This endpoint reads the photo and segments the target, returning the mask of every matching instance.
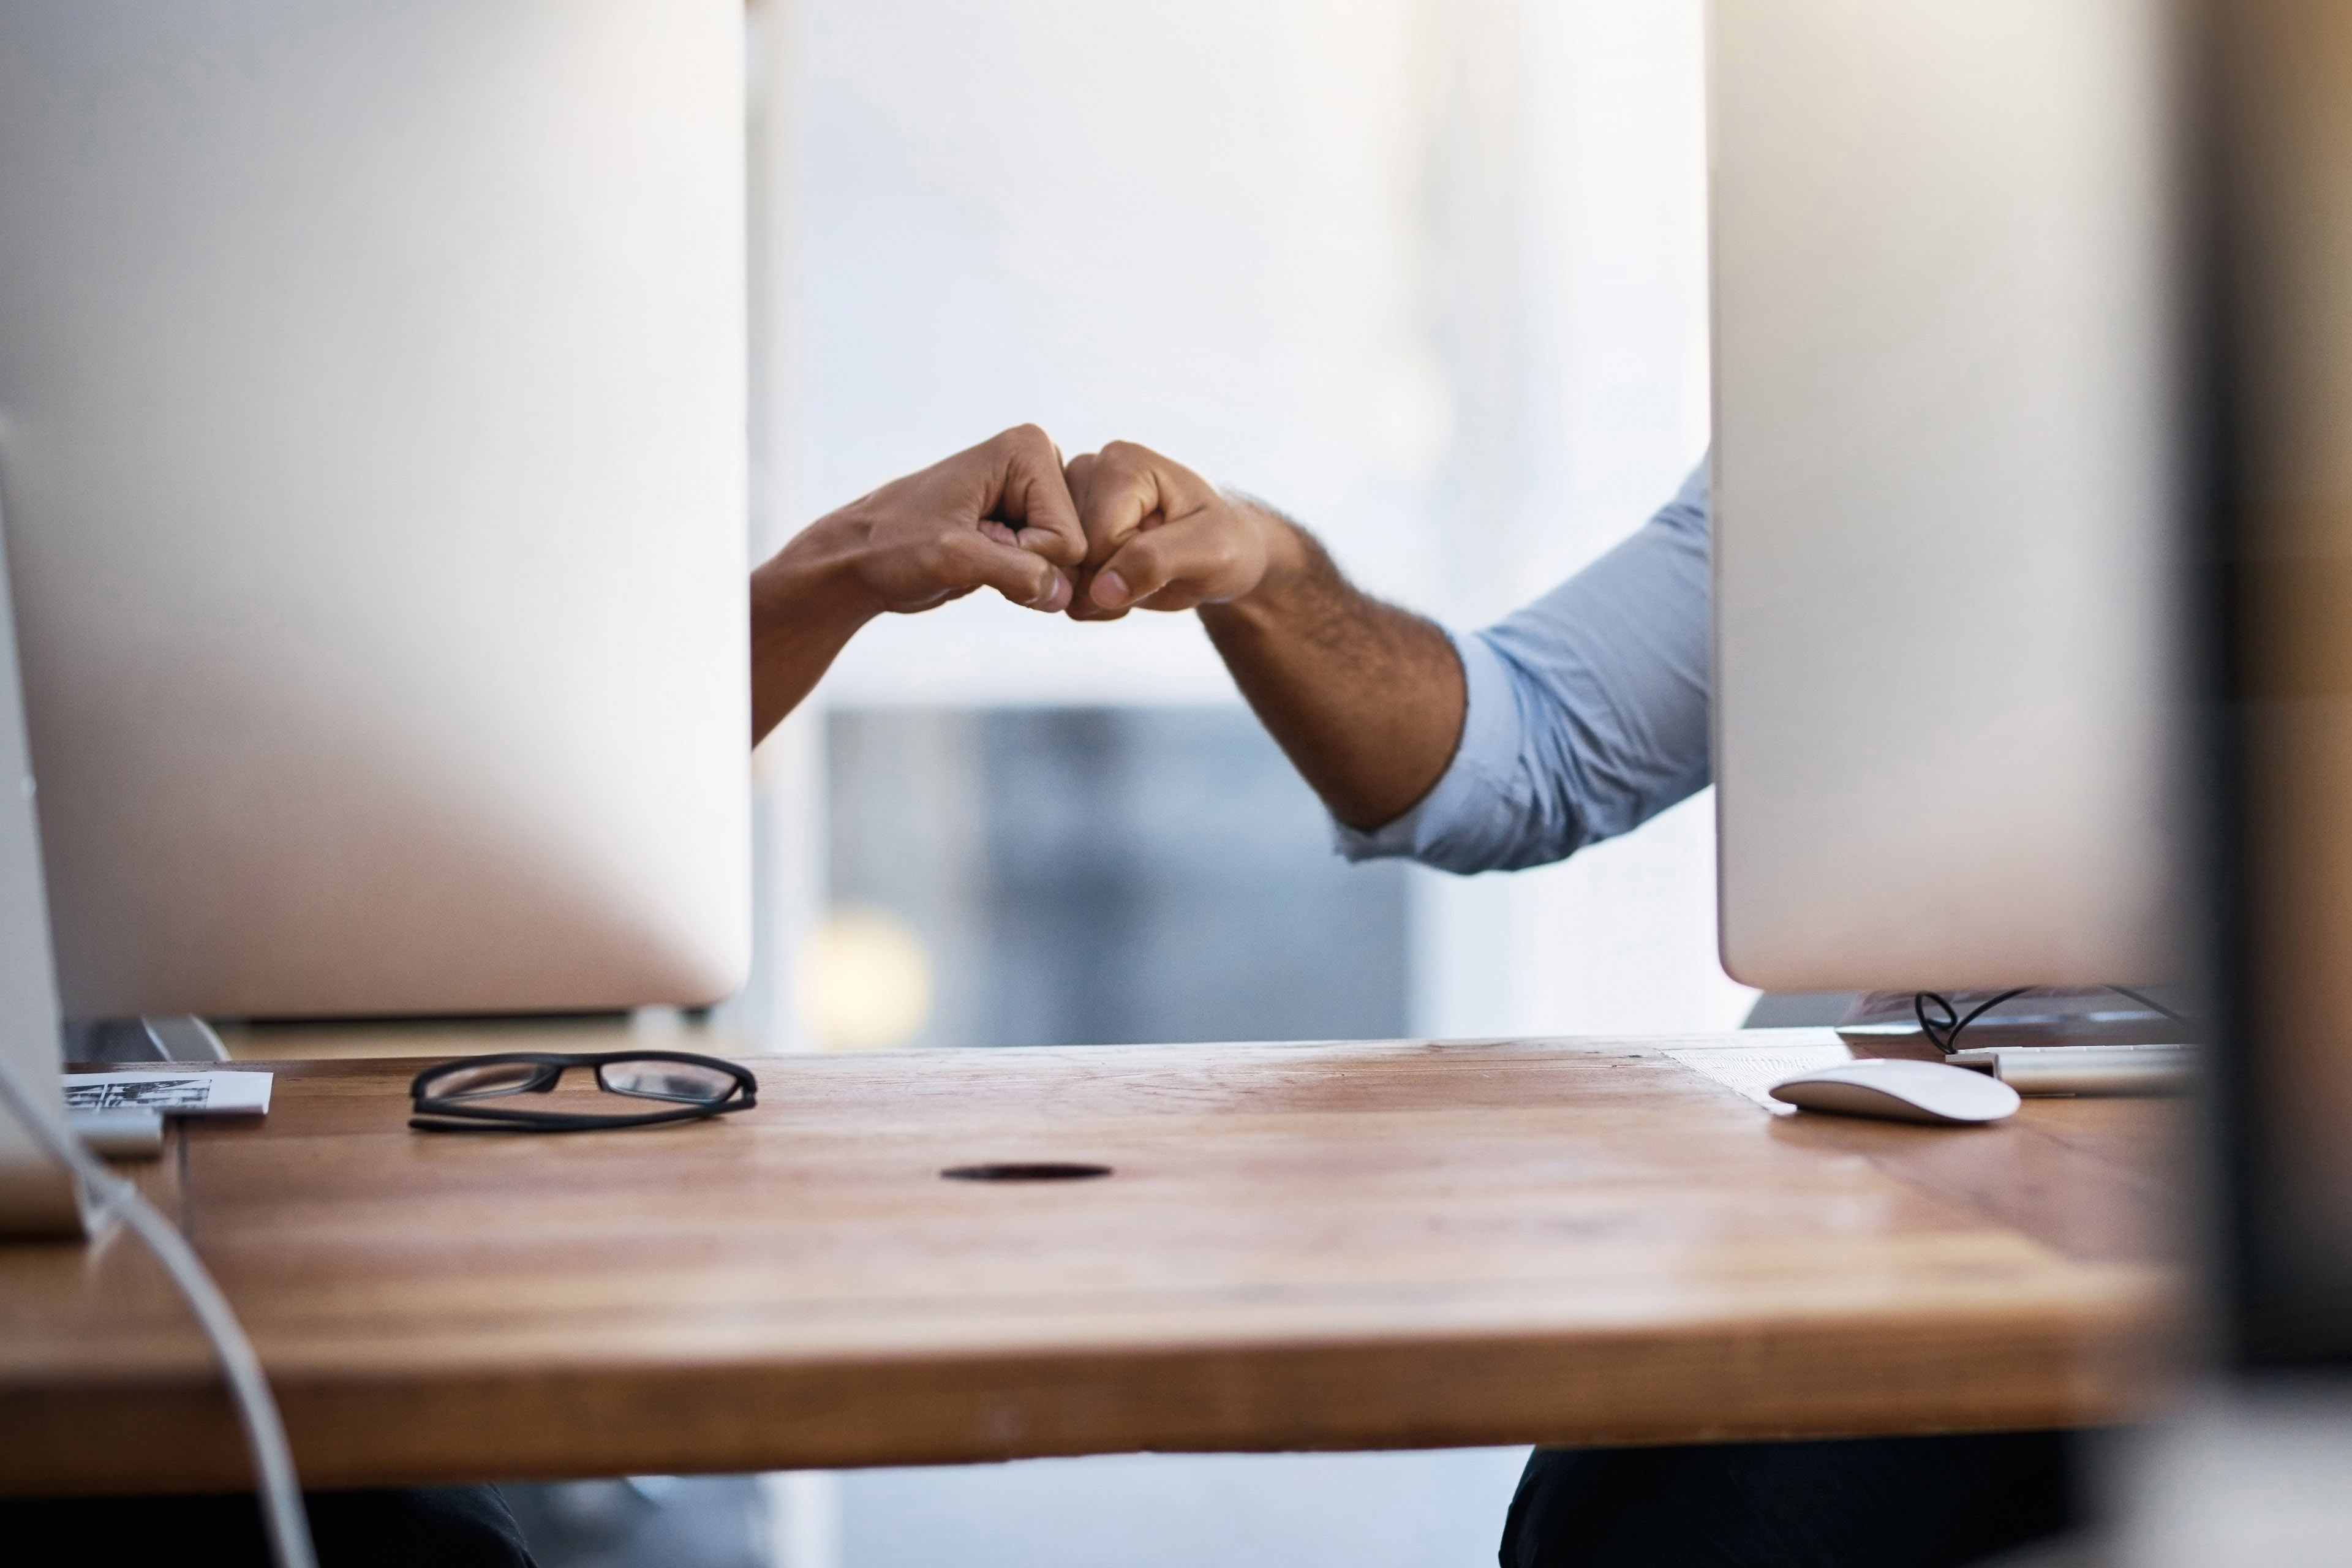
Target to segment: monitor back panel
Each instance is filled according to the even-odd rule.
[[[71,1235],[82,1224],[76,1183],[43,1137],[21,1120],[26,1112],[46,1118],[54,1132],[65,1130],[66,1113],[57,1088],[61,1051],[61,1031],[45,897],[34,779],[30,768],[5,563],[0,561],[0,1072],[7,1076],[13,1092],[0,1097],[0,1237]]]
[[[2094,0],[1714,0],[1712,27],[1717,711],[1723,955],[1739,980],[1777,991],[2126,983],[2167,975],[2177,866],[2168,784],[2175,776],[2176,349],[2168,6]]]
[[[68,1014],[322,1015],[563,1009],[710,1001],[739,984],[749,949],[741,6],[733,0],[230,0],[194,7],[173,0],[4,1],[0,31],[0,458],[63,997]]]
[[[2168,974],[2173,872],[2173,566],[2176,563],[2176,367],[2167,7],[2095,0],[1716,0],[1712,15],[1712,243],[1715,247],[1715,649],[1724,964],[1768,991],[2127,983]]]

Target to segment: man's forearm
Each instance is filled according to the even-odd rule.
[[[1088,542],[1087,562],[1070,613],[1085,619],[1114,619],[1136,609],[1195,610],[1256,715],[1339,821],[1361,828],[1378,827],[1412,808],[1444,773],[1462,734],[1466,709],[1465,678],[1449,638],[1434,625],[1356,591],[1309,534],[1266,507],[1218,490],[1195,472],[1133,442],[1116,442],[1071,460],[1066,471]]]
[[[1374,828],[1403,814],[1429,792],[1448,767],[1463,731],[1467,701],[1465,677],[1451,641],[1438,626],[1417,616],[1370,597],[1347,582],[1318,542],[1294,523],[1257,507],[1272,527],[1269,567],[1260,585],[1240,599],[1199,607],[1203,626],[1255,714],[1338,819],[1356,828]]]

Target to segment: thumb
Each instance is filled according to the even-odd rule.
[[[1103,611],[1120,611],[1141,603],[1169,585],[1182,570],[1185,543],[1182,531],[1164,528],[1134,534],[1092,576],[1089,585],[1090,605]]]
[[[949,573],[961,589],[987,586],[1014,604],[1048,613],[1059,612],[1069,604],[1072,594],[1071,579],[1041,554],[1017,545],[1003,543],[977,532],[956,532],[940,541],[940,547],[949,558]]]

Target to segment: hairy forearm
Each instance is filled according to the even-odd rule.
[[[1446,634],[1424,618],[1370,597],[1347,582],[1318,543],[1298,526],[1258,507],[1272,525],[1273,548],[1265,578],[1245,597],[1200,607],[1204,627],[1255,714],[1338,819],[1356,828],[1373,828],[1402,815],[1426,795],[1448,767],[1463,731],[1467,695],[1460,662]]]

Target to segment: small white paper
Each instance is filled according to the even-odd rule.
[[[1792,1076],[1853,1062],[1854,1054],[1841,1043],[1828,1045],[1784,1044],[1754,1047],[1741,1046],[1664,1050],[1666,1056],[1748,1099],[1776,1116],[1794,1115],[1797,1106],[1770,1098],[1770,1088]]]
[[[77,1112],[148,1108],[166,1116],[257,1115],[268,1112],[274,1074],[262,1071],[180,1071],[151,1070],[63,1075],[67,1110]]]

